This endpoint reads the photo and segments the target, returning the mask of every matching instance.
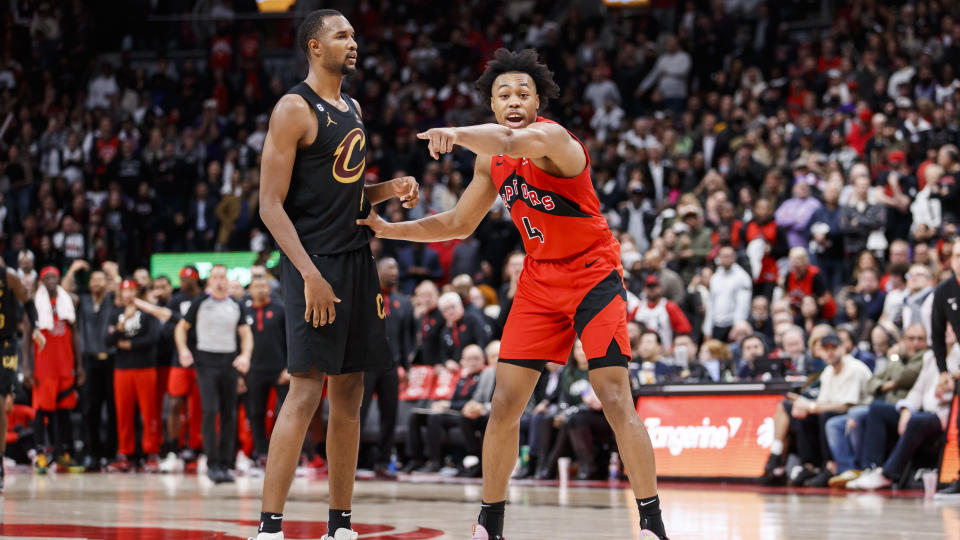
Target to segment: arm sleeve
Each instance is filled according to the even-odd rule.
[[[140,332],[130,340],[132,349],[146,349],[153,348],[159,340],[159,332],[160,328],[157,319],[148,314],[141,312],[142,327]]]
[[[752,299],[752,282],[746,272],[744,272],[741,279],[742,283],[735,294],[737,299],[736,306],[735,321],[744,321],[749,318]]]
[[[676,304],[669,300],[666,305],[666,309],[668,313],[674,333],[675,334],[689,334],[692,330],[692,326],[684,313]]]
[[[197,322],[197,316],[199,308],[202,303],[207,297],[205,294],[200,296],[191,302],[190,306],[186,314],[183,318],[192,326],[195,326]]]
[[[641,92],[646,92],[659,78],[663,69],[663,65],[664,63],[662,55],[657,61],[652,69],[641,83],[640,88]]]
[[[935,289],[931,318],[932,346],[938,369],[942,373],[947,371],[946,358],[947,354],[946,339],[946,315],[945,296],[942,284]]]
[[[827,292],[825,281],[822,274],[818,274],[813,277],[812,282],[812,290],[814,298],[818,298]]]

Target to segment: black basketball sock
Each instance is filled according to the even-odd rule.
[[[658,535],[661,540],[667,540],[665,529],[661,515],[659,495],[644,499],[636,499],[640,516],[641,525],[641,529],[646,529],[651,531]]]
[[[330,508],[328,514],[328,530],[327,535],[333,538],[338,529],[351,529],[351,510],[338,510]]]
[[[501,502],[491,503],[482,502],[480,514],[478,518],[478,523],[486,529],[489,535],[490,540],[502,540],[505,509],[505,501],[499,501]]]
[[[258,531],[260,533],[265,533],[272,534],[281,532],[283,513],[261,512],[260,523]]]

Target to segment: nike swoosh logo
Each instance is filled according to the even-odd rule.
[[[343,512],[342,515],[342,517],[350,517],[352,514],[352,512]]]
[[[278,520],[282,519],[282,516],[269,516],[274,520]]]
[[[598,258],[593,261],[589,263],[585,263],[585,267],[588,268],[592,266],[594,264],[599,261],[599,258]]]
[[[648,501],[646,502],[641,502],[640,504],[641,506],[645,506],[651,504],[656,501]]]

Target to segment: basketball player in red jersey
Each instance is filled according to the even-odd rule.
[[[630,354],[619,243],[613,237],[603,216],[589,173],[590,158],[583,144],[561,125],[536,115],[541,104],[560,93],[551,73],[532,49],[515,53],[500,48],[476,84],[480,93],[489,95],[497,124],[432,129],[417,136],[429,142],[429,153],[435,160],[458,144],[477,154],[473,179],[454,209],[412,222],[386,223],[373,214],[357,223],[370,226],[379,237],[424,242],[441,241],[469,236],[499,195],[522,235],[527,255],[502,340],[491,416],[483,443],[483,500],[478,524],[474,526],[472,540],[501,540],[503,533],[504,504],[509,478],[518,452],[520,416],[547,362],[564,363],[578,334],[590,364],[590,380],[615,435],[641,515],[641,540],[666,539],[657,493],[654,457],[650,440],[632,402],[627,367]]]

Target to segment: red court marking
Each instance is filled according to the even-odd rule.
[[[224,540],[245,540],[245,537],[234,536],[217,531],[189,530],[146,527],[103,527],[80,525],[58,524],[20,524],[0,523],[0,535],[9,536],[15,536],[65,538],[86,538],[94,540],[125,540],[133,538],[140,540],[205,540],[209,539]]]

